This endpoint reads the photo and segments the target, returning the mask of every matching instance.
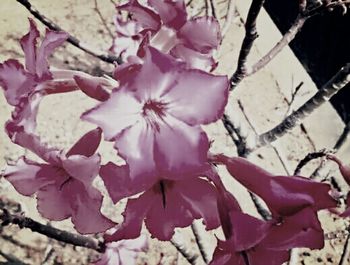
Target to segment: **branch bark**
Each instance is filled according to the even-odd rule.
[[[266,0],[253,0],[247,15],[247,20],[245,24],[245,31],[246,31],[245,35],[240,51],[237,68],[230,80],[231,84],[231,91],[241,82],[248,73],[247,68],[247,58],[250,52],[252,47],[255,40],[258,36],[256,25],[257,18],[263,5]]]
[[[87,45],[83,43],[75,37],[70,34],[67,40],[67,42],[68,42],[74,46],[87,53],[105,62],[112,64],[121,64],[122,62],[120,58],[111,54],[106,53],[102,51],[95,50],[91,48]],[[27,0],[15,0],[22,5],[36,18],[42,23],[50,29],[56,31],[64,31],[62,28],[43,15]]]
[[[17,225],[21,228],[27,228],[33,231],[62,242],[95,250],[96,251],[102,253],[105,251],[105,244],[102,242],[90,237],[75,234],[52,227],[53,226],[44,225],[32,219],[19,214],[12,214],[7,210],[4,207],[0,216],[0,220],[2,220],[2,226],[7,226],[5,225],[13,224]]]
[[[301,123],[301,121],[324,103],[330,100],[331,97],[335,95],[338,91],[347,85],[350,81],[350,63],[348,63],[330,80],[310,99],[303,105],[299,109],[295,111],[287,117],[278,125],[274,128],[264,133],[259,136],[257,141],[256,148],[261,147],[276,140],[284,135],[293,128],[297,125]]]

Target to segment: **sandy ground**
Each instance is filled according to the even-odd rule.
[[[294,57],[289,49],[280,55],[271,65],[254,76],[245,80],[231,96],[226,111],[236,120],[247,127],[248,123],[237,103],[238,98],[242,103],[246,114],[254,128],[260,133],[271,128],[282,120],[288,108],[292,90],[299,82],[304,81],[306,85],[302,88],[292,106],[293,110],[314,93],[315,87],[311,80]],[[273,146],[260,149],[250,156],[251,160],[277,174],[287,174],[293,171],[298,162],[309,152],[334,145],[344,126],[330,105],[326,105],[304,121],[304,129],[297,127]],[[45,99],[41,105],[38,120],[38,133],[52,146],[67,148],[93,126],[79,120],[80,113],[94,106],[95,102],[78,92],[67,95],[51,96]],[[99,256],[92,251],[62,244],[25,230],[14,227],[5,227],[0,235],[0,251],[12,255],[27,264],[88,264]],[[68,31],[90,45],[102,50],[108,49],[111,43],[111,39],[94,8],[94,0],[76,0],[56,1],[32,0],[33,5]],[[24,59],[17,40],[28,31],[27,11],[14,0],[2,0],[0,4],[0,61],[10,58]],[[296,254],[300,256],[296,264],[338,264],[344,243],[344,230],[348,223],[326,213],[321,213],[322,221],[326,233],[332,232],[340,238],[327,240],[325,248],[319,251],[301,250]],[[110,66],[65,43],[50,60],[52,66],[82,70],[98,75],[112,70]],[[234,70],[244,32],[241,17],[237,16],[232,22],[218,55],[219,63],[218,74],[231,74]],[[150,239],[150,251],[139,256],[139,264],[187,264],[171,244]],[[259,30],[261,37],[253,48],[250,60],[255,61],[279,38],[279,34],[264,11],[259,21]],[[29,199],[18,195],[7,181],[0,179],[0,196],[20,202],[26,215],[45,223],[49,222],[39,216],[35,207],[35,198]],[[206,127],[209,137],[214,140],[212,151],[235,155],[235,148],[220,122]],[[27,152],[12,144],[2,130],[0,136],[0,168]],[[245,190],[222,170],[221,173],[228,188],[235,194],[245,210],[250,214],[257,215]],[[114,8],[110,0],[98,0],[99,9],[107,21],[109,29],[113,30],[112,20],[114,12]],[[198,251],[188,228],[176,232],[176,239],[194,251]],[[116,207],[106,198],[103,209],[104,213],[117,221],[121,220],[120,213],[124,204]],[[220,236],[220,231],[202,232],[206,248],[211,256],[216,244],[214,234]],[[11,109],[0,94],[0,125],[4,124],[10,116]],[[104,143],[99,150],[102,154],[105,162],[117,159],[110,143]],[[70,221],[49,223],[57,227],[73,231]],[[217,13],[222,17],[226,10],[226,1],[217,1]],[[237,2],[239,14],[246,14],[248,3],[243,0]],[[348,142],[340,151],[341,157],[348,157],[350,153]],[[194,1],[194,8],[189,11],[195,14],[202,7],[202,1]],[[314,163],[303,170],[304,175],[310,174],[319,163]],[[338,177],[337,171],[331,165],[327,165],[325,172]],[[105,192],[101,181],[96,181],[96,185]],[[199,259],[197,264],[205,264]],[[199,228],[203,230],[199,221]]]

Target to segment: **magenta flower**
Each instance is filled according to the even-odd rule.
[[[100,209],[102,202],[102,196],[99,191],[92,186],[92,181],[98,174],[100,167],[100,155],[94,154],[100,142],[101,136],[101,129],[95,129],[86,134],[65,154],[62,153],[55,149],[51,149],[40,143],[39,139],[31,134],[27,134],[24,132],[15,132],[13,141],[24,147],[29,149],[43,159],[47,163],[38,163],[27,159],[23,157],[19,159],[16,165],[9,165],[5,170],[4,176],[15,188],[20,193],[26,196],[30,196],[36,193],[37,201],[37,207],[42,216],[51,220],[59,221],[70,217],[78,232],[83,233],[92,233],[103,232],[115,225],[100,213]]]
[[[218,194],[214,186],[206,180],[198,177],[205,175],[200,173],[193,175],[179,176],[179,180],[166,179],[167,176],[154,176],[150,182],[139,183],[128,175],[128,166],[116,166],[112,162],[101,168],[100,174],[107,188],[111,198],[116,203],[121,199],[141,192],[145,190],[139,197],[128,200],[127,205],[123,214],[124,220],[113,235],[104,235],[107,242],[136,238],[140,235],[143,219],[152,236],[161,240],[170,240],[176,227],[187,227],[196,219],[202,218],[208,230],[216,228],[220,225],[219,221],[216,203]]]
[[[139,252],[145,251],[148,246],[147,238],[145,235],[141,235],[139,238],[131,240],[120,240],[122,241],[108,243],[105,253],[102,256],[99,261],[93,264],[95,265],[129,265],[136,264],[136,260]]]
[[[130,167],[130,175],[142,182],[141,178],[146,178],[152,175],[173,174],[174,176],[186,172],[196,171],[206,163],[209,145],[207,137],[199,125],[214,122],[222,116],[228,95],[228,81],[226,76],[216,76],[197,70],[190,70],[182,63],[177,62],[173,58],[150,47],[146,54],[144,63],[127,82],[123,82],[120,87],[113,91],[108,100],[102,103],[93,109],[83,114],[82,119],[96,124],[102,128],[106,140],[115,141],[115,146],[120,154],[127,162]]]
[[[222,155],[217,155],[214,161],[225,164],[230,174],[238,181],[249,190],[256,194],[264,200],[272,213],[273,217],[278,218],[282,216],[290,216],[305,208],[312,208],[315,212],[319,210],[333,208],[337,206],[337,202],[330,195],[330,185],[323,183],[319,183],[303,177],[297,176],[274,176],[268,172],[245,159],[241,158],[229,158]]]
[[[56,32],[47,30],[44,38],[39,48],[36,47],[37,39],[39,36],[39,32],[33,20],[29,19],[30,25],[29,33],[22,37],[20,42],[25,55],[25,68],[19,61],[12,59],[6,61],[0,65],[0,85],[3,87],[6,100],[11,105],[15,107],[12,116],[11,124],[6,126],[9,128],[22,127],[28,132],[34,132],[37,110],[40,102],[43,95],[55,93],[68,92],[76,89],[76,85],[73,78],[71,71],[59,70],[50,70],[47,59],[57,47],[61,45],[67,38],[69,34],[62,32]],[[8,130],[10,136],[14,133]]]
[[[131,55],[136,55],[143,57],[145,53],[145,47],[149,45],[156,48],[165,53],[169,53],[176,58],[185,62],[193,68],[202,69],[212,69],[217,67],[212,55],[220,43],[221,39],[219,23],[214,17],[203,17],[188,19],[185,4],[183,0],[167,0],[163,1],[157,0],[148,0],[148,7],[142,5],[136,0],[131,0],[127,3],[116,8],[120,11],[126,10],[131,13],[131,19],[125,21],[119,13],[116,19],[116,29],[117,35],[111,49],[123,58],[124,62]]]

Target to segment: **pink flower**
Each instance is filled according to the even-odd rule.
[[[113,223],[101,214],[100,209],[102,202],[102,196],[99,191],[92,186],[92,181],[98,174],[100,167],[100,155],[94,154],[100,142],[101,136],[101,129],[95,129],[86,134],[65,154],[41,144],[39,138],[30,134],[23,132],[16,132],[13,136],[15,142],[37,154],[37,155],[47,163],[38,163],[27,159],[23,157],[19,159],[16,165],[9,165],[5,170],[4,176],[15,188],[20,193],[26,196],[30,196],[36,193],[38,211],[46,218],[52,220],[59,221],[70,217],[78,232],[83,233],[92,233],[103,232],[112,227]]]
[[[128,200],[127,205],[123,214],[124,220],[113,235],[104,235],[107,242],[136,238],[140,235],[143,220],[152,236],[160,240],[170,240],[176,227],[185,227],[190,225],[194,219],[202,218],[208,230],[219,227],[219,221],[216,203],[218,194],[214,186],[206,180],[198,176],[204,176],[203,172],[192,175],[178,176],[179,180],[173,180],[164,176],[154,176],[152,181],[139,183],[129,176],[127,166],[118,166],[110,163],[101,168],[100,174],[105,184],[112,199],[116,203],[121,199],[141,192],[145,190],[139,197]]]
[[[56,32],[47,30],[44,38],[39,48],[36,47],[37,39],[39,36],[39,32],[33,20],[29,19],[30,25],[30,30],[20,41],[23,50],[25,55],[25,68],[18,60],[10,59],[0,65],[0,84],[3,88],[6,99],[9,104],[16,107],[12,114],[11,124],[7,126],[14,128],[14,126],[25,128],[26,131],[33,132],[35,127],[35,123],[38,106],[43,95],[55,93],[67,92],[77,89],[71,72],[63,70],[50,70],[47,59],[57,47],[61,45],[67,38],[68,34],[64,32]],[[8,131],[10,136],[14,132]]]
[[[167,0],[163,1],[157,0],[148,0],[148,7],[142,5],[136,0],[131,0],[127,3],[116,8],[120,11],[126,10],[131,13],[131,19],[124,21],[119,13],[116,19],[116,29],[117,35],[111,48],[125,60],[132,55],[136,55],[136,50],[138,56],[143,57],[145,52],[145,46],[150,45],[183,61],[193,68],[203,69],[212,69],[217,66],[213,58],[213,52],[217,49],[221,39],[219,23],[214,17],[203,17],[187,19],[186,7],[183,0]]]
[[[222,116],[228,95],[228,81],[226,76],[216,76],[197,70],[190,70],[182,63],[177,62],[171,57],[160,52],[150,47],[146,54],[144,63],[133,75],[118,88],[113,91],[108,100],[82,115],[82,119],[96,124],[102,128],[106,140],[115,141],[115,146],[119,153],[127,162],[130,167],[130,175],[142,182],[141,178],[146,178],[152,175],[172,174],[175,176],[181,173],[195,171],[206,163],[209,144],[206,134],[200,127],[201,124],[208,124],[217,120]]]
[[[136,261],[138,253],[147,249],[148,245],[147,238],[145,235],[141,235],[139,238],[131,240],[123,240],[116,242],[108,243],[107,248],[105,252],[102,256],[99,261],[93,264],[95,265],[129,265],[136,264]]]

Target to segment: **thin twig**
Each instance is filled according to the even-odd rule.
[[[317,159],[326,156],[329,152],[328,150],[324,149],[321,150],[317,152],[313,152],[306,155],[298,164],[294,171],[293,175],[299,175],[302,168],[311,161],[315,159]]]
[[[342,253],[339,263],[339,265],[344,265],[348,264],[348,260],[350,251],[349,240],[350,242],[350,232],[347,236]]]
[[[209,260],[203,244],[196,225],[197,224],[193,223],[191,225],[191,229],[195,238],[195,240],[201,255],[205,263],[208,264]]]
[[[240,51],[237,68],[230,80],[231,84],[230,90],[233,90],[243,79],[247,74],[248,70],[247,69],[247,58],[249,54],[255,39],[259,37],[257,32],[256,25],[257,18],[262,7],[265,1],[266,0],[253,0],[248,13],[247,18],[245,25],[245,35]]]
[[[105,19],[100,11],[99,7],[98,6],[97,0],[94,0],[94,9],[98,15],[103,25],[107,31],[109,35],[112,39],[114,39],[114,35],[111,30],[108,26],[108,25]]]
[[[102,51],[98,51],[91,48],[87,45],[81,42],[75,37],[70,34],[67,40],[67,42],[68,42],[74,46],[87,53],[105,62],[112,64],[121,64],[122,62],[120,58],[114,55],[106,53]],[[56,31],[63,31],[63,29],[49,19],[43,15],[33,6],[31,4],[28,0],[16,0],[17,2],[21,4],[36,18],[46,26],[50,29]]]
[[[15,224],[22,228],[27,228],[33,231],[62,242],[95,250],[96,251],[102,253],[105,251],[105,247],[104,243],[93,238],[76,234],[71,233],[66,231],[60,230],[51,226],[45,225],[33,220],[32,219],[19,214],[12,214],[4,208],[3,208],[0,216],[0,220],[2,220],[2,227],[11,224]]]
[[[272,129],[260,135],[257,141],[256,148],[263,146],[276,140],[285,134],[292,129],[297,125],[301,123],[302,119],[303,119],[310,114],[324,103],[330,100],[330,98],[334,95],[341,89],[347,85],[350,81],[350,63],[348,63],[330,80],[310,99],[303,105],[299,109],[295,111],[287,117],[278,125]]]
[[[304,83],[303,81],[299,83],[297,87],[293,90],[290,102],[289,102],[287,110],[285,116],[288,116],[292,106],[295,100],[297,94],[303,85]]]
[[[227,11],[224,24],[221,32],[223,38],[226,34],[232,22],[234,17],[235,17],[235,12],[236,10],[234,0],[229,0],[228,2]]]
[[[217,18],[216,12],[215,9],[214,1],[213,0],[209,0],[211,8],[212,13],[211,11],[213,17],[216,18]]]
[[[193,255],[190,253],[188,251],[185,247],[181,245],[177,242],[175,240],[171,239],[170,241],[172,244],[178,251],[191,265],[195,265],[196,261],[198,257],[199,256],[195,254]]]
[[[16,257],[11,254],[7,254],[0,250],[0,256],[2,256],[9,262],[11,262],[8,264],[23,265],[27,265],[27,263],[25,263],[20,260]]]

